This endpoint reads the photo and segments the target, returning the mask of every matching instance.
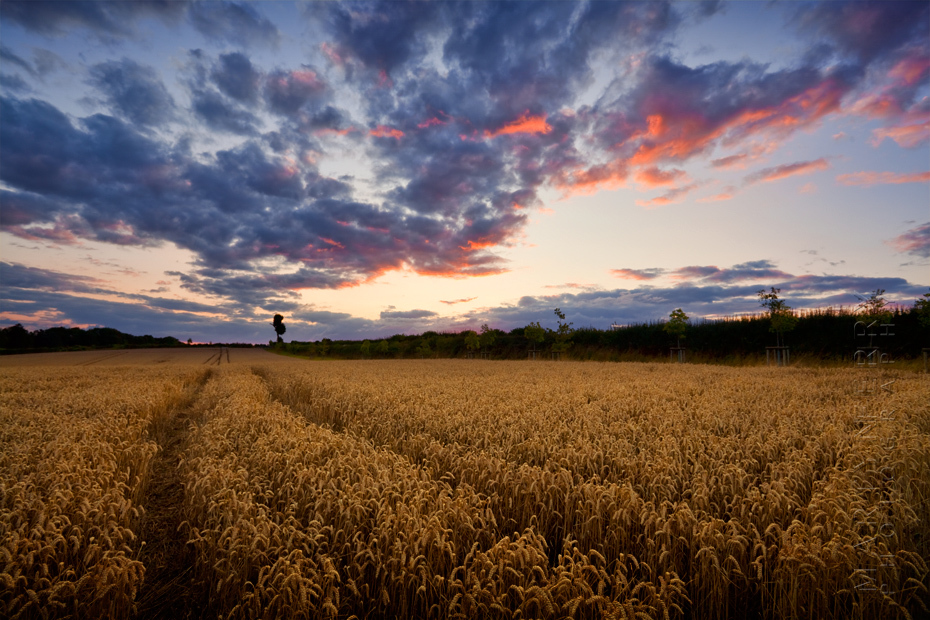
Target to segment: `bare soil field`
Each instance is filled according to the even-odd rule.
[[[930,377],[882,368],[732,368],[690,365],[458,360],[311,362],[249,349],[197,348],[42,354],[0,358],[0,616],[31,618],[881,618],[925,617],[930,599]]]

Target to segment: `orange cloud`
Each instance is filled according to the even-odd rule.
[[[437,117],[434,117],[422,122],[417,125],[418,128],[423,129],[427,128],[431,126],[440,125],[444,125],[448,123],[448,121],[442,120]]]
[[[697,202],[704,203],[723,201],[730,200],[736,195],[731,191],[727,192],[726,191],[721,193],[714,195],[701,198],[697,200]]]
[[[339,249],[345,249],[344,245],[334,240],[327,238],[321,237],[320,239],[324,242]]]
[[[838,175],[836,181],[844,185],[855,186],[870,186],[878,184],[897,184],[927,182],[930,181],[930,171],[909,174],[903,173],[865,171],[861,172]]]
[[[637,200],[636,204],[643,207],[650,208],[678,202],[686,195],[698,187],[698,183],[691,184],[669,190],[666,194],[649,200]]]
[[[682,170],[678,169],[672,169],[667,171],[663,171],[654,166],[639,170],[635,174],[636,181],[643,185],[650,187],[655,187],[673,184],[682,177],[686,177],[686,173]]]
[[[358,130],[353,127],[345,129],[323,128],[313,131],[313,134],[317,136],[327,136],[332,135],[345,136],[353,132]]]
[[[583,170],[579,169],[561,175],[554,183],[557,188],[563,191],[563,197],[579,194],[591,194],[600,189],[616,189],[626,186],[626,181],[628,174],[624,160],[619,159],[607,164],[599,165]]]
[[[382,125],[379,125],[368,133],[375,137],[387,137],[394,138],[398,140],[405,135],[403,131]]]
[[[681,114],[655,113],[647,116],[644,128],[614,146],[615,151],[628,146],[634,150],[629,159],[619,158],[613,162],[564,174],[556,186],[566,191],[566,195],[574,193],[591,193],[602,188],[613,189],[624,185],[628,167],[649,167],[663,162],[684,160],[710,148],[716,142],[722,140],[724,145],[732,144],[757,134],[773,133],[779,136],[811,124],[828,114],[840,110],[840,101],[846,89],[839,81],[831,78],[824,80],[798,95],[772,107],[742,110],[717,125],[699,113]],[[751,156],[741,154],[714,160],[711,165],[721,168],[740,168]],[[806,173],[800,169],[794,171],[782,170],[781,175]],[[667,202],[661,199],[645,202],[650,205],[661,204]],[[762,151],[772,150],[774,145],[769,143]],[[774,180],[777,176],[762,180]]]
[[[546,134],[550,132],[552,128],[546,121],[545,115],[537,116],[529,116],[528,110],[516,120],[495,131],[484,130],[484,136],[487,138],[493,138],[498,136],[519,133],[536,133]]]
[[[468,240],[466,246],[459,246],[460,249],[467,251],[472,251],[488,247],[492,247],[496,245],[496,242],[492,241],[482,240],[476,241]]]

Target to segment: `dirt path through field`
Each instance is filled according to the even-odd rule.
[[[191,422],[196,414],[193,404],[209,375],[196,388],[188,404],[152,425],[160,449],[153,462],[148,490],[143,502],[146,512],[142,520],[140,537],[145,543],[140,552],[139,557],[146,569],[144,582],[137,596],[137,620],[169,619],[200,619],[208,597],[193,581],[195,559],[191,549],[186,544],[186,536],[178,528],[183,521],[184,489],[179,476],[178,468]]]

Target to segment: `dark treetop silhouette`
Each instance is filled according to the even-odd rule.
[[[282,335],[286,332],[286,328],[283,322],[283,316],[279,314],[275,314],[273,318],[272,326],[273,326],[277,335],[277,343],[283,343]]]

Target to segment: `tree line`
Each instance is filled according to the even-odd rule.
[[[766,346],[789,346],[793,360],[799,357],[825,361],[849,361],[855,351],[854,326],[859,322],[893,323],[896,336],[887,342],[887,352],[894,358],[918,359],[923,347],[930,347],[930,292],[913,307],[889,307],[882,298],[883,291],[878,290],[856,308],[830,308],[796,312],[778,297],[779,289],[759,292],[761,311],[756,315],[709,320],[690,321],[682,308],[674,309],[668,319],[627,325],[606,330],[593,327],[573,328],[562,310],[556,307],[557,329],[546,329],[536,322],[508,331],[482,326],[481,331],[447,332],[428,331],[417,335],[395,335],[388,338],[361,341],[324,339],[314,342],[293,342],[276,345],[280,351],[311,358],[368,359],[485,357],[492,359],[566,359],[612,361],[668,359],[672,347],[686,347],[689,359],[708,362],[737,363],[765,360]]]
[[[24,328],[22,324],[18,324],[0,329],[0,353],[42,352],[76,350],[120,348],[153,348],[186,346],[176,338],[170,336],[157,338],[150,335],[137,336],[124,333],[112,328],[100,327],[85,329],[74,327],[55,327],[30,331]]]

